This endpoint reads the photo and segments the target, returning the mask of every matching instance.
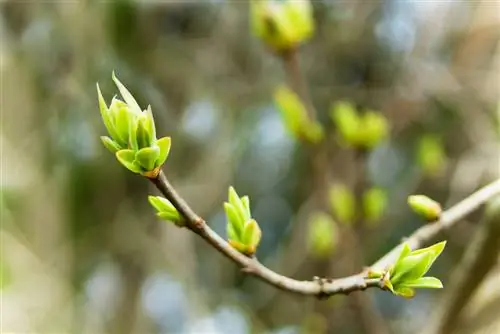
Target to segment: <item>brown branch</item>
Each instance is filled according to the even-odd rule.
[[[248,257],[237,251],[207,225],[205,221],[195,213],[176,191],[168,181],[164,173],[160,172],[157,178],[151,180],[159,190],[172,204],[186,220],[186,227],[201,237],[221,253],[241,267],[244,272],[272,285],[282,290],[300,294],[322,297],[338,294],[345,294],[355,291],[363,290],[372,287],[384,288],[380,279],[368,279],[365,271],[358,274],[338,279],[316,278],[310,281],[300,281],[279,274],[269,269],[260,263],[254,258]],[[500,192],[500,179],[473,194],[443,214],[441,221],[431,226],[425,226],[416,231],[409,239],[411,245],[416,247],[425,242],[442,230],[449,227],[492,197]],[[376,263],[377,267],[393,258],[391,254],[398,254],[398,246]]]
[[[304,104],[310,121],[316,121],[316,112],[311,100],[310,97],[307,86],[304,81],[302,73],[300,69],[299,57],[297,48],[293,48],[289,50],[282,54],[282,58],[286,73],[288,78],[287,78],[290,85],[293,90],[300,98]]]
[[[488,209],[485,215],[484,222],[476,233],[467,249],[461,262],[453,272],[451,276],[453,279],[450,283],[440,307],[437,307],[434,315],[434,319],[426,333],[431,334],[440,334],[451,333],[456,329],[459,322],[462,311],[468,302],[485,278],[488,273],[497,263],[498,252],[500,248],[500,198],[497,198],[488,204]]]
[[[450,228],[457,222],[469,214],[477,209],[486,202],[500,193],[500,179],[499,179],[480,189],[451,208],[443,212],[440,219],[436,222],[422,227],[418,229],[404,241],[413,249],[419,248],[424,244],[428,242],[441,232]],[[397,259],[403,244],[400,244],[384,256],[371,266],[371,269],[378,270],[383,270]]]

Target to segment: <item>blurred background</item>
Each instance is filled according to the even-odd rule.
[[[1,142],[1,318],[3,331],[14,333],[328,333],[419,333],[447,296],[446,287],[483,218],[481,209],[435,240],[448,240],[447,248],[431,270],[446,285],[444,290],[420,290],[410,301],[375,289],[322,300],[284,293],[240,272],[238,268],[192,233],[157,219],[146,195],[159,193],[150,183],[124,169],[102,145],[98,137],[107,134],[99,114],[95,85],[98,81],[108,102],[117,91],[110,78],[113,69],[143,107],[151,103],[159,136],[172,136],[172,151],[164,170],[175,187],[212,228],[225,237],[225,217],[222,208],[229,184],[251,198],[253,213],[264,233],[257,255],[262,262],[279,273],[303,280],[318,276],[339,277],[352,274],[373,262],[424,223],[406,206],[407,195],[424,192],[447,208],[498,177],[499,139],[500,4],[495,1],[398,1],[313,1],[316,32],[300,49],[300,65],[326,136],[319,148],[301,142],[288,133],[273,98],[274,89],[286,80],[283,63],[251,34],[248,2],[216,0],[178,1],[33,1],[1,0],[0,4]],[[389,134],[373,148],[360,154],[340,142],[329,112],[337,101],[347,101],[360,110],[374,110],[388,120]],[[500,267],[492,267],[484,283],[467,303],[455,333],[500,333]],[[331,184],[356,197],[355,205],[345,200],[344,212],[360,212],[362,192],[376,186],[378,218],[352,224],[333,206]],[[328,226],[313,221],[320,211]]]

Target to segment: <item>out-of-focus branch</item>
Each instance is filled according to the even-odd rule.
[[[338,294],[345,294],[355,291],[364,290],[370,287],[378,287],[383,289],[383,282],[379,279],[369,279],[366,271],[359,274],[337,279],[323,278],[315,278],[310,281],[300,281],[276,273],[258,262],[256,258],[246,256],[236,250],[227,242],[209,227],[203,219],[196,214],[175,190],[162,171],[156,178],[150,179],[160,191],[172,204],[186,220],[186,227],[201,237],[221,253],[240,266],[245,273],[252,275],[282,290],[300,294],[322,297]],[[446,227],[449,227],[492,197],[500,193],[500,179],[475,193],[443,214],[443,219],[435,225],[431,231],[428,226],[418,229],[412,237],[412,246],[421,244]],[[398,253],[399,245],[375,264],[379,265],[391,259],[391,253]]]
[[[287,76],[288,81],[290,86],[301,99],[304,104],[308,114],[308,116],[311,121],[315,121],[316,117],[316,112],[309,95],[308,89],[303,77],[300,67],[299,57],[297,48],[293,48],[288,50],[282,54],[283,62]]]
[[[449,209],[443,212],[440,219],[436,222],[422,227],[418,229],[403,241],[409,244],[412,249],[418,248],[429,241],[441,232],[450,228],[456,223],[469,214],[477,209],[487,201],[500,194],[500,179],[499,179],[482,188]],[[402,244],[400,244],[384,256],[371,266],[371,269],[378,270],[382,270],[394,262],[401,250]]]
[[[500,197],[496,197],[489,206],[486,212],[484,222],[470,244],[462,261],[451,275],[453,278],[450,283],[446,294],[440,306],[436,308],[435,318],[427,332],[429,334],[440,334],[451,333],[457,325],[462,309],[464,308],[489,271],[495,266],[500,248]]]

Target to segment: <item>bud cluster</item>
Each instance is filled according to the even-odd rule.
[[[257,222],[251,216],[249,196],[239,197],[233,187],[230,187],[228,194],[228,202],[223,203],[227,218],[227,231],[228,241],[230,245],[240,252],[251,257],[255,252],[261,238],[261,230]]]
[[[121,164],[131,171],[152,178],[156,177],[161,167],[167,159],[170,150],[171,142],[170,137],[156,138],[156,131],[154,121],[150,105],[146,110],[142,110],[132,95],[113,73],[112,78],[122,96],[124,101],[114,97],[108,107],[103,97],[98,84],[97,87],[100,112],[109,136],[102,136],[101,139],[106,148],[116,155],[116,157]]]

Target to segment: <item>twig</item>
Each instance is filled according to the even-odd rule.
[[[431,334],[443,334],[453,332],[456,327],[462,311],[471,297],[482,282],[490,270],[495,266],[500,248],[500,198],[496,198],[490,205],[485,215],[485,220],[468,247],[462,261],[457,267],[452,274],[453,279],[450,283],[446,294],[440,306],[436,308],[434,320],[426,333]]]
[[[440,219],[436,222],[422,227],[418,229],[404,241],[413,249],[417,249],[422,245],[429,241],[441,232],[450,228],[457,222],[469,214],[477,209],[483,204],[500,193],[500,179],[499,179],[480,189],[451,208],[443,212]],[[371,266],[371,269],[378,270],[383,270],[397,259],[403,244],[400,244],[384,256]]]
[[[300,294],[322,297],[338,294],[347,294],[354,291],[364,290],[371,287],[384,288],[380,279],[367,279],[366,271],[347,277],[336,279],[322,278],[309,281],[300,281],[279,274],[269,269],[257,261],[257,259],[248,257],[237,251],[207,225],[205,221],[195,213],[176,191],[168,181],[164,173],[160,172],[157,178],[151,180],[160,191],[172,204],[186,220],[186,226],[201,237],[221,253],[241,267],[244,272],[272,285],[282,290]],[[417,246],[425,242],[444,229],[448,228],[492,197],[500,193],[500,179],[473,194],[443,214],[443,218],[435,225],[422,227],[409,238],[412,246]],[[392,259],[392,254],[398,254],[399,245],[373,266],[380,266]]]
[[[316,112],[314,107],[311,101],[307,86],[304,81],[300,66],[297,48],[293,48],[289,50],[282,54],[283,63],[285,68],[285,71],[288,77],[288,81],[295,93],[300,97],[304,104],[309,117],[310,121],[315,121],[316,117]]]

